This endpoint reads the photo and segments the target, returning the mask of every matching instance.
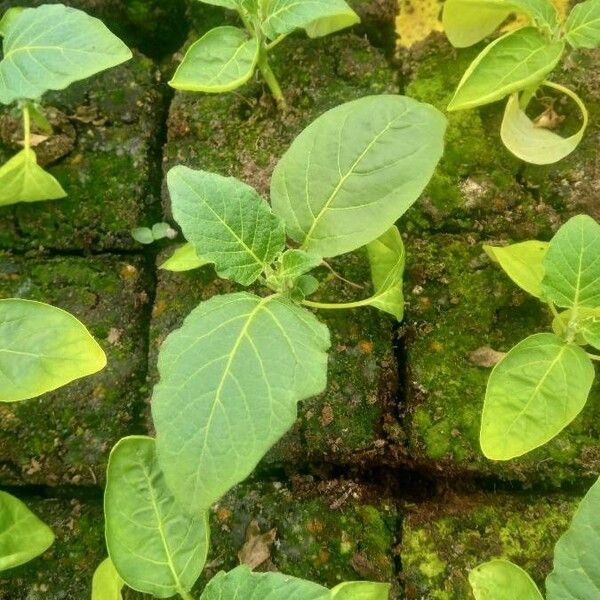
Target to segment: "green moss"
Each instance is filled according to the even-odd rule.
[[[84,323],[105,349],[108,359],[108,367],[94,376],[77,381],[55,392],[24,402],[0,406],[0,479],[3,484],[30,483],[51,485],[66,484],[95,484],[103,480],[109,448],[121,437],[138,428],[139,390],[144,380],[146,360],[145,356],[144,309],[148,299],[149,282],[142,261],[136,258],[97,257],[93,260],[69,257],[44,260],[35,260],[1,256],[0,261],[0,298],[23,297],[47,302],[70,311]]]
[[[551,569],[554,544],[567,528],[576,507],[577,499],[564,496],[530,497],[516,497],[503,494],[474,494],[470,496],[449,496],[442,507],[437,504],[429,503],[413,508],[404,519],[401,544],[402,572],[406,600],[463,600],[471,596],[467,577],[469,570],[481,563],[494,558],[502,558],[513,561],[529,572],[540,585]]]

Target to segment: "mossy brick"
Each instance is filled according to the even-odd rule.
[[[146,356],[146,340],[145,323],[148,317],[151,283],[143,260],[135,257],[98,256],[92,259],[73,257],[60,257],[49,259],[25,259],[3,254],[0,258],[0,298],[19,297],[43,301],[71,312],[87,326],[106,352],[109,365],[100,373],[74,382],[63,388],[35,399],[0,406],[0,481],[4,484],[89,485],[102,483],[109,450],[119,438],[139,429],[140,389],[145,382]]]
[[[399,550],[402,564],[401,578],[405,600],[464,600],[472,597],[468,580],[468,572],[480,563],[499,558],[513,561],[528,572],[543,590],[543,581],[551,570],[554,545],[568,527],[579,498],[562,495],[528,496],[499,493],[475,493],[466,496],[451,494],[446,495],[442,504],[438,500],[414,506],[404,514],[402,529],[402,539]]]
[[[160,120],[163,110],[163,99],[157,82],[155,64],[138,54],[133,60],[85,81],[74,84],[63,92],[46,94],[43,105],[61,111],[68,131],[75,132],[74,147],[47,169],[61,182],[69,197],[48,202],[26,203],[0,208],[0,249],[25,250],[44,248],[65,251],[81,250],[134,249],[136,245],[129,232],[134,226],[151,224],[160,218],[159,202],[156,193],[159,164],[156,153],[160,139]],[[0,145],[0,161],[6,161],[18,149]]]
[[[501,479],[518,481],[527,486],[538,484],[556,486],[598,473],[600,469],[599,419],[600,413],[600,386],[596,384],[581,415],[550,443],[518,459],[506,462],[489,461],[482,455],[479,445],[479,428],[485,390],[490,370],[473,358],[473,352],[486,346],[504,353],[519,341],[536,332],[550,330],[551,316],[538,301],[516,287],[498,267],[490,263],[481,246],[482,242],[494,243],[499,240],[483,240],[467,235],[438,234],[424,239],[408,238],[406,284],[408,308],[404,325],[405,333],[403,341],[406,367],[405,394],[401,420],[408,434],[406,451],[411,460],[424,467],[455,476],[470,474],[480,476],[493,475]]]
[[[419,202],[407,213],[402,226],[406,231],[461,232],[475,232],[485,235],[504,235],[516,238],[532,238],[550,235],[563,214],[564,204],[560,197],[541,201],[535,192],[521,183],[523,164],[504,147],[500,138],[500,125],[504,108],[501,102],[478,109],[446,113],[449,121],[444,155],[430,183]],[[402,67],[404,94],[432,104],[444,112],[464,71],[482,48],[482,44],[462,50],[452,48],[443,34],[435,33],[409,49],[402,50],[400,56]]]
[[[183,42],[187,33],[185,22],[185,0],[171,0],[166,4],[160,0],[0,0],[0,16],[7,9],[15,6],[26,7],[35,7],[40,5],[61,3],[84,11],[100,19],[117,35],[131,47],[135,47],[150,57],[161,58],[175,51]]]
[[[24,565],[0,573],[0,600],[83,600],[91,597],[91,582],[95,567],[106,557],[102,503],[101,498],[76,498],[65,495],[57,498],[29,497],[21,495],[18,491],[10,490],[18,497],[41,519],[52,529],[56,537],[54,544],[42,555]]]
[[[212,544],[206,569],[199,583],[199,588],[219,570],[228,570],[238,565],[248,548],[246,542],[254,536],[276,530],[275,540],[263,562],[256,566],[258,571],[276,570],[332,587],[341,581],[364,579],[395,583],[395,550],[398,519],[397,509],[378,498],[377,493],[366,486],[349,481],[316,482],[309,478],[296,481],[294,485],[273,481],[263,483],[247,482],[235,488],[213,507],[211,517]],[[396,584],[391,599],[398,598]],[[255,559],[259,553],[248,553]]]
[[[333,339],[329,357],[327,390],[319,396],[302,401],[298,408],[298,418],[294,426],[264,459],[261,469],[284,465],[292,470],[309,461],[355,464],[374,461],[385,453],[385,429],[396,421],[397,367],[394,352],[394,321],[371,307],[352,310],[317,311],[317,317],[328,325]],[[228,293],[239,289],[230,283],[218,279],[210,266],[195,271],[184,273],[159,272],[150,333],[150,387],[157,381],[156,365],[160,346],[169,332],[178,327],[199,302],[220,293]],[[335,277],[328,269],[321,267],[315,273],[322,281],[323,290],[313,297],[319,301],[342,302],[368,296],[370,292],[369,273],[366,257],[360,252],[345,256],[332,264],[346,277],[366,287],[358,291]],[[161,262],[172,250],[166,250],[159,258]]]

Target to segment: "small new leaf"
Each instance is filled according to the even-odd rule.
[[[600,308],[600,225],[589,216],[579,215],[570,219],[560,228],[551,241],[544,262],[545,273],[542,284],[544,297],[558,306],[566,308]]]
[[[548,242],[532,241],[527,241],[503,247],[497,247],[486,245],[482,247],[491,260],[499,264],[514,283],[533,296],[542,299],[542,281],[544,273],[543,261],[549,246]]]
[[[331,590],[331,600],[388,600],[391,585],[385,583],[381,583],[365,581],[357,581],[355,582],[345,582],[338,585]]]
[[[190,510],[190,503],[184,509],[175,499],[167,486],[157,461],[154,439],[142,436],[131,436],[120,440],[111,451],[108,466],[104,504],[106,524],[106,542],[110,558],[119,575],[130,588],[161,598],[168,598],[182,591],[189,592],[203,569],[207,554],[209,542],[208,514],[203,510]]]
[[[284,248],[285,234],[283,224],[271,211],[269,206],[254,189],[236,179],[178,166],[170,170],[167,176],[168,187],[171,195],[173,216],[181,227],[185,237],[205,260],[213,262],[219,275],[245,285],[253,283]]]
[[[595,48],[600,46],[600,0],[586,0],[585,2],[579,3],[574,6],[569,15],[565,25],[566,37],[567,41],[575,48]]]
[[[183,272],[199,268],[211,263],[209,261],[199,258],[194,245],[190,243],[186,243],[175,250],[171,256],[158,267],[161,269],[174,272]]]
[[[328,330],[308,311],[279,296],[261,298],[245,292],[215,297],[199,305],[187,318],[181,328],[171,333],[161,348],[159,359],[160,382],[154,389],[152,412],[157,434],[157,448],[160,463],[169,485],[177,497],[189,507],[207,508],[235,484],[247,477],[268,449],[292,426],[297,414],[297,402],[322,392],[326,385],[327,353],[330,343]]]
[[[508,95],[534,84],[538,84],[559,62],[565,46],[563,41],[548,41],[545,36],[533,27],[527,27],[507,34],[490,44],[482,51],[465,72],[448,107],[449,111],[468,109],[494,102]]]
[[[106,366],[106,355],[81,322],[67,312],[49,305],[22,299],[0,299],[0,402],[13,402],[33,398],[67,384],[74,380],[97,372]]]
[[[30,149],[23,149],[3,165],[0,169],[0,207],[20,202],[32,202],[64,198],[67,195],[57,180],[37,164],[37,159],[34,151]]]
[[[94,573],[92,581],[92,596],[91,600],[122,600],[122,590],[124,582],[117,572],[110,558],[107,558],[101,562]]]
[[[0,490],[0,572],[26,563],[44,552],[52,545],[54,538],[52,531],[19,500],[6,492]]]
[[[190,47],[169,84],[176,89],[209,93],[218,93],[230,91],[239,87],[248,81],[252,76],[255,70],[259,55],[259,43],[257,38],[251,36],[244,30],[229,26],[224,26],[212,29]]]
[[[469,574],[469,582],[476,600],[544,600],[535,583],[525,571],[510,561],[502,560],[492,560],[476,567]]]
[[[393,315],[398,321],[402,320],[404,315],[403,276],[405,265],[405,249],[397,226],[392,226],[387,232],[366,246],[368,257],[370,262],[371,274],[375,293],[371,298],[369,304],[383,311]]]
[[[288,236],[302,244],[302,250],[326,257],[339,255],[363,246],[386,232],[417,199],[430,179],[442,153],[446,121],[443,115],[431,106],[402,96],[382,95],[362,98],[334,108],[317,119],[298,136],[275,168],[271,184],[271,198],[274,212],[285,221]]]
[[[493,460],[508,460],[522,455],[548,442],[567,426],[583,409],[593,382],[595,372],[592,362],[580,347],[566,342],[552,333],[542,333],[530,336],[515,346],[494,368],[488,380],[482,418],[480,440],[484,455]]]
[[[3,58],[0,62],[0,103],[9,104],[18,99],[37,99],[49,90],[62,90],[72,83],[129,60],[132,56],[131,51],[99,20],[81,11],[58,4],[25,9],[7,23],[4,31]]]

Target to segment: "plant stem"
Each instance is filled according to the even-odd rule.
[[[549,302],[548,304],[552,313],[554,317],[559,317],[559,314],[555,306],[552,302]]]
[[[179,589],[178,592],[178,593],[183,600],[195,600],[192,595],[183,589]]]
[[[600,355],[598,355],[590,353],[586,353],[588,357],[592,360],[596,361],[600,361]]]
[[[23,115],[23,119],[24,149],[29,151],[31,143],[31,123],[30,112],[28,103],[24,103],[22,107]]]
[[[302,301],[302,304],[309,307],[314,308],[330,310],[345,309],[349,309],[361,307],[370,305],[372,298],[369,298],[364,300],[354,302],[346,303],[322,303],[305,300]]]
[[[272,41],[272,42],[265,44],[265,48],[269,51],[275,47],[287,37],[287,34],[281,34],[281,35]]]
[[[259,52],[258,67],[264,78],[280,110],[285,110],[287,106],[284,95],[275,75],[272,70],[268,62],[267,53],[267,48],[261,40],[261,48]]]
[[[360,289],[364,289],[365,286],[359,284],[351,281],[345,278],[333,269],[333,268],[327,261],[323,260],[322,265],[329,269],[333,276],[345,283],[355,288]]]

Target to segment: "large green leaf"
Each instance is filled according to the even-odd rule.
[[[505,35],[487,46],[472,63],[464,74],[448,107],[449,111],[468,109],[497,101],[510,94],[540,82],[558,63],[564,50],[564,41],[548,41],[545,36],[533,27],[526,27]]]
[[[330,600],[331,595],[328,589],[315,583],[274,572],[264,573],[255,573],[245,566],[240,566],[229,572],[220,572],[208,583],[199,600],[232,600],[236,598],[243,600]]]
[[[120,440],[111,451],[108,465],[104,504],[106,524],[106,542],[110,558],[119,575],[129,587],[159,598],[168,598],[182,591],[190,591],[203,568],[206,560],[209,542],[208,516],[206,511],[195,511],[193,504],[187,504],[185,508],[177,502],[167,486],[157,460],[154,439],[143,436],[131,436]]]
[[[600,44],[600,0],[588,0],[574,6],[569,15],[565,27],[567,41],[575,48],[597,48]]]
[[[230,26],[222,26],[211,30],[192,45],[187,52],[169,84],[174,88],[189,91],[212,93],[220,93],[234,90],[248,81],[253,75],[259,57],[259,44],[257,39],[244,30]]]
[[[92,583],[92,595],[91,600],[122,600],[122,589],[125,584],[117,572],[110,558],[106,558],[97,568],[93,576]]]
[[[0,207],[20,202],[31,202],[63,198],[67,195],[57,180],[37,164],[37,159],[34,151],[30,149],[23,149],[3,165],[0,169]]]
[[[7,104],[19,99],[37,99],[48,90],[62,90],[72,83],[129,60],[132,56],[131,51],[99,20],[81,11],[58,4],[25,9],[10,21],[5,33],[3,46],[4,56],[0,64],[0,103]]]
[[[345,582],[338,585],[331,590],[331,600],[387,600],[389,596],[390,585],[386,583],[381,583],[365,581],[359,581],[355,582]]]
[[[525,571],[511,562],[504,560],[493,560],[482,564],[470,571],[469,576],[469,582],[476,600],[544,600],[535,583]]]
[[[175,494],[189,506],[196,508],[208,507],[232,486],[247,477],[264,454],[294,423],[298,401],[322,392],[326,385],[327,351],[330,345],[328,330],[308,311],[279,296],[261,298],[245,292],[215,297],[199,305],[186,319],[181,329],[171,333],[161,348],[159,359],[160,382],[155,388],[152,404],[159,460],[168,482]]]
[[[405,251],[401,236],[397,227],[393,225],[387,232],[366,246],[370,263],[371,273],[375,293],[370,300],[370,305],[375,307],[394,316],[399,321],[403,320],[404,308],[403,283],[403,276],[405,265]]]
[[[560,228],[551,241],[544,262],[545,273],[542,286],[545,297],[560,307],[571,308],[600,308],[600,225],[589,216],[580,215],[572,218]]]
[[[559,540],[555,547],[554,554],[554,568],[546,581],[547,600],[600,600],[600,592],[600,538],[600,480],[598,480],[588,492],[580,504],[568,530]]]
[[[272,39],[289,33],[296,29],[301,28],[305,29],[308,35],[313,38],[324,36],[360,22],[360,18],[348,5],[344,0],[265,0],[265,17],[261,27],[266,35]]]
[[[480,41],[495,31],[502,22],[513,12],[519,12],[528,16],[536,23],[551,30],[555,28],[559,20],[557,10],[549,0],[446,0],[442,19],[444,30],[450,41],[454,46],[460,48],[470,46]]]
[[[498,263],[514,283],[530,294],[538,298],[542,298],[542,291],[541,286],[544,273],[543,260],[549,246],[547,242],[533,240],[502,247],[484,245],[483,249],[493,262]]]
[[[544,81],[544,85],[557,89],[571,97],[580,110],[582,117],[582,123],[580,129],[569,137],[563,137],[546,128],[537,126],[520,106],[519,93],[512,94],[508,100],[501,127],[501,137],[504,144],[515,156],[529,163],[543,165],[558,162],[575,150],[581,141],[587,127],[589,118],[587,108],[581,99],[573,92],[562,86]]]
[[[231,279],[245,285],[252,283],[283,249],[285,242],[285,233],[283,224],[271,211],[269,206],[254,189],[238,180],[202,171],[196,171],[183,166],[177,166],[168,171],[167,180],[172,202],[172,211],[186,238],[204,259],[214,263],[217,271],[221,277]]]
[[[372,241],[387,231],[417,199],[430,179],[442,153],[446,119],[441,113],[431,106],[403,96],[383,95],[367,97],[338,106],[322,115],[299,135],[275,168],[271,184],[271,198],[274,212],[285,221],[288,235],[302,245],[302,249],[323,256],[334,256],[348,252]]]
[[[183,272],[199,268],[208,264],[210,264],[210,262],[199,257],[193,244],[189,243],[189,242],[177,248],[169,258],[160,264],[159,268],[164,270],[176,272]]]
[[[67,384],[74,380],[97,372],[106,366],[106,355],[81,322],[67,312],[49,305],[22,299],[0,299],[0,402],[12,402],[33,398]]]
[[[52,545],[54,538],[52,531],[19,500],[6,492],[0,490],[0,572],[26,563],[44,552]]]
[[[494,368],[488,380],[481,424],[481,448],[486,457],[495,460],[508,460],[522,455],[548,442],[567,426],[584,408],[594,377],[594,367],[584,351],[578,346],[566,343],[554,334],[542,333],[530,336],[515,346]]]

